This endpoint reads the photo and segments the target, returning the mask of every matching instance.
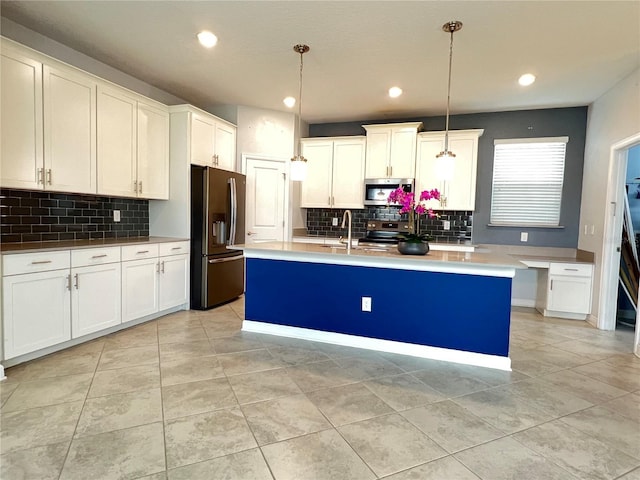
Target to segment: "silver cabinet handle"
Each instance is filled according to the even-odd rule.
[[[43,184],[44,186],[44,169],[42,168],[38,168],[37,171],[37,184]]]
[[[181,247],[173,247],[171,248],[172,252],[174,250],[180,250],[183,248]]]
[[[142,254],[149,253],[149,251],[147,250],[143,250],[145,251],[137,251],[136,254]]]
[[[32,261],[31,263],[32,265],[43,264],[48,264],[53,262],[50,260],[45,260],[43,261]]]
[[[141,194],[143,193],[142,182],[143,181],[139,181],[138,184],[138,193]]]
[[[550,284],[550,290],[554,289],[553,288],[553,279],[551,279]]]
[[[160,262],[157,262],[156,265],[156,273],[160,273]]]
[[[47,181],[48,185],[51,185],[52,183],[52,171],[53,170],[49,169],[47,171]]]
[[[67,277],[67,283],[66,287],[70,292],[71,288],[71,276],[70,273]]]
[[[74,277],[74,281],[75,281],[74,285],[76,289],[77,290],[79,286],[78,274],[75,274]]]
[[[106,254],[101,254],[99,255],[94,255],[91,257],[92,259],[103,258],[109,256]]]
[[[390,169],[390,173],[389,176],[392,177],[393,175],[393,166],[390,166],[389,169]]]
[[[164,267],[165,263],[163,260],[161,263],[161,273],[163,273],[164,275],[165,271]]]
[[[134,182],[134,193],[138,193],[138,188],[137,184],[138,184],[137,180],[135,181]]]
[[[212,259],[208,260],[208,263],[211,264],[222,263],[240,260],[244,258],[241,256],[236,256],[234,257],[228,257],[217,259]]]
[[[578,271],[578,269],[576,268],[564,268],[565,271]]]

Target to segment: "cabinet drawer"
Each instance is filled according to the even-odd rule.
[[[71,251],[71,263],[72,267],[87,266],[120,262],[121,253],[120,251],[120,247],[109,247],[107,248],[98,248],[74,250]]]
[[[158,255],[158,244],[141,244],[139,245],[133,245],[125,246],[121,247],[122,251],[122,261],[136,260],[141,259],[157,257]]]
[[[159,244],[159,256],[175,255],[189,253],[190,249],[190,245],[188,241],[183,241],[179,242],[175,242],[163,243]]]
[[[70,250],[64,250],[62,251],[43,252],[37,253],[11,254],[3,254],[3,263],[2,272],[3,276],[49,271],[60,269],[70,268]]]
[[[549,275],[562,275],[571,276],[590,277],[592,273],[592,265],[588,264],[566,263],[550,263],[549,270]]]

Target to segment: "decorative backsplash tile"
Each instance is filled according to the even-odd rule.
[[[76,240],[149,236],[149,200],[110,197],[8,189],[0,189],[0,216],[1,220],[0,241],[8,243],[43,241]],[[121,221],[116,223],[113,219],[113,210],[121,211]]]
[[[439,218],[421,218],[421,232],[426,232],[435,237],[435,241],[448,242],[470,241],[472,236],[473,211],[442,211]],[[346,235],[346,230],[340,227],[345,209],[332,209],[310,208],[307,211],[307,235],[313,235],[331,237],[337,237]],[[366,232],[366,223],[368,219],[397,220],[407,220],[407,214],[402,215],[398,213],[399,207],[372,207],[361,209],[352,209],[352,233],[355,238],[364,236]],[[445,231],[443,223],[446,220],[450,222],[450,229]],[[332,218],[338,218],[338,226],[332,226]]]

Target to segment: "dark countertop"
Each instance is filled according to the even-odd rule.
[[[189,241],[189,238],[155,237],[128,237],[126,238],[96,239],[94,240],[76,240],[45,242],[9,243],[4,243],[0,245],[0,253],[4,254],[51,251],[114,246],[122,246],[140,244],[167,243],[181,241]]]

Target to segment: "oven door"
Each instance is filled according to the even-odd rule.
[[[402,187],[405,192],[413,192],[414,183],[414,179],[396,179],[387,178],[383,179],[365,179],[364,184],[364,205],[372,206],[397,205],[397,203],[393,203],[389,204],[387,200],[391,192],[400,187]]]

